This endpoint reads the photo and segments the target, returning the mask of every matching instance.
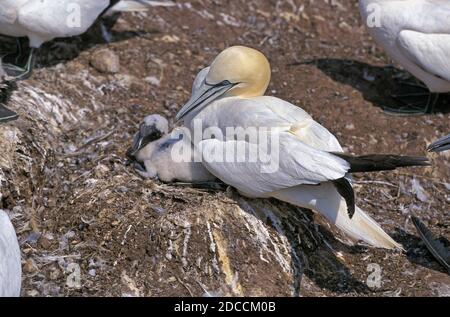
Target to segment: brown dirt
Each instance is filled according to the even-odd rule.
[[[408,77],[400,70],[389,66],[391,61],[372,41],[360,21],[356,1],[240,1],[201,0],[189,2],[177,1],[178,7],[153,9],[146,14],[123,14],[112,28],[114,41],[108,44],[103,42],[98,24],[82,37],[55,41],[45,45],[38,60],[38,69],[31,79],[19,84],[8,106],[22,114],[18,121],[0,127],[7,153],[0,163],[2,186],[0,208],[11,210],[19,235],[27,270],[24,274],[23,296],[127,296],[186,296],[210,293],[219,295],[390,296],[450,296],[450,278],[427,252],[407,218],[408,211],[412,211],[424,221],[436,235],[449,239],[449,212],[450,155],[429,154],[433,167],[356,176],[357,203],[372,216],[406,248],[405,254],[360,247],[349,247],[332,237],[333,228],[311,213],[274,201],[245,200],[229,189],[208,190],[143,180],[126,163],[125,154],[139,123],[146,114],[159,113],[172,118],[189,95],[194,75],[225,47],[238,44],[254,47],[264,52],[271,61],[274,75],[268,93],[297,104],[330,130],[351,153],[384,153],[425,155],[426,144],[449,131],[449,108],[442,107],[439,114],[413,117],[389,117],[379,108],[394,103],[388,93],[398,87],[397,78]],[[107,47],[120,57],[121,73],[107,75],[99,73],[90,66],[90,56],[97,50]],[[378,290],[366,287],[370,262],[381,266],[382,286]],[[79,266],[81,275],[81,288],[66,285],[73,263]],[[411,183],[414,178],[422,185],[429,198],[422,202],[412,191]],[[160,80],[158,87],[144,79],[151,76]]]

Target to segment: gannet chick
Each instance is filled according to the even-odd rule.
[[[260,198],[273,197],[292,204],[317,211],[351,237],[377,247],[392,249],[401,249],[400,245],[387,235],[373,219],[355,205],[355,197],[351,183],[350,173],[355,173],[395,169],[399,167],[429,165],[427,158],[390,155],[376,155],[354,156],[342,153],[342,148],[336,138],[302,109],[281,99],[264,95],[270,81],[271,73],[270,64],[264,55],[256,50],[241,46],[236,46],[227,49],[218,55],[211,65],[207,74],[203,74],[203,83],[193,94],[190,100],[182,107],[177,116],[191,132],[194,145],[203,155],[202,163],[209,172],[227,184],[234,187],[246,196]],[[238,135],[227,136],[230,128],[237,130],[260,129],[268,134],[266,138],[253,138],[246,133],[243,137]],[[271,152],[270,163],[274,163],[274,169],[266,170],[267,162],[257,158],[249,159],[249,153]],[[203,131],[202,138],[195,137],[197,123],[201,123]],[[211,153],[226,154],[216,161]],[[214,135],[205,133],[214,127]],[[228,153],[233,153],[232,159],[225,159]],[[239,148],[245,151],[231,152]],[[221,133],[226,139],[218,138]],[[271,151],[266,151],[276,144]]]
[[[148,0],[136,0],[132,1],[128,0],[122,3],[118,0],[43,0],[0,0],[0,34],[13,37],[28,37],[31,50],[26,64],[23,68],[16,65],[6,64],[4,66],[5,71],[12,77],[18,80],[26,78],[30,76],[34,65],[36,51],[40,48],[42,44],[57,38],[71,37],[80,35],[87,31],[100,15],[117,4],[123,11],[142,10],[144,5],[151,5]]]
[[[413,109],[403,110],[388,109],[390,111],[412,114],[417,113],[429,113],[433,112],[439,93],[450,93],[450,2],[446,0],[359,0],[360,10],[363,20],[375,41],[397,62],[413,75],[424,83],[429,88],[428,97],[426,103],[409,105]]]
[[[12,224],[7,214],[2,210],[0,210],[0,297],[16,297],[20,296],[21,286],[21,276],[22,272],[21,267],[21,254],[16,234]]]
[[[428,150],[428,151],[433,152],[442,152],[450,149],[450,134],[440,139],[429,145]]]
[[[138,171],[143,177],[150,178],[157,178],[164,182],[172,182],[176,181],[183,182],[192,183],[212,181],[216,179],[200,162],[194,162],[193,151],[189,159],[182,160],[174,156],[177,154],[172,151],[173,147],[180,142],[184,142],[182,131],[174,131],[170,134],[168,134],[169,125],[167,119],[159,115],[150,115],[145,118],[143,123],[140,125],[139,132],[135,135],[132,147],[128,152],[128,156],[142,165],[138,166]],[[193,147],[189,142],[186,146]]]

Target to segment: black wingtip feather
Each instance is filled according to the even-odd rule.
[[[350,218],[351,220],[355,212],[356,207],[355,204],[355,194],[352,185],[349,180],[345,178],[340,178],[342,179],[333,180],[332,182],[340,195],[346,200],[348,214]]]
[[[340,153],[332,153],[335,155],[347,161],[350,165],[349,173],[372,172],[378,171],[393,170],[397,168],[406,167],[422,166],[422,167],[431,165],[427,157],[417,156],[410,156],[388,155],[379,154],[358,156],[353,156],[348,154]]]
[[[425,244],[428,249],[432,254],[439,262],[442,266],[446,268],[450,275],[450,251],[439,241],[435,238],[431,232],[417,217],[413,215],[411,219],[419,234],[422,240]]]

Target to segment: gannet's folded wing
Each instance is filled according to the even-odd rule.
[[[19,13],[18,20],[21,26],[37,34],[46,39],[51,39],[59,37],[67,37],[79,35],[85,32],[95,21],[98,17],[109,5],[109,0],[77,0],[73,1],[65,0],[32,0],[24,4]]]
[[[226,127],[241,127],[246,128],[253,127],[262,128],[260,127],[276,128],[280,130],[290,131],[293,134],[301,141],[306,144],[317,149],[329,152],[341,152],[342,149],[334,135],[316,121],[305,111],[301,108],[283,100],[275,97],[267,96],[263,96],[248,99],[242,98],[228,98],[218,103],[217,111],[225,111],[219,115],[220,120],[219,125]]]
[[[418,66],[427,72],[432,74],[445,80],[450,81],[450,34],[428,34],[409,30],[405,30],[400,32],[398,39],[398,44],[403,53],[413,62]]]
[[[342,152],[342,148],[335,136],[331,133],[324,127],[317,122],[312,119],[307,119],[296,123],[291,126],[290,131],[292,133],[300,140],[304,143],[319,150],[330,152]]]
[[[270,98],[270,102],[267,103],[267,107],[279,118],[291,124],[290,131],[294,134],[304,143],[317,149],[330,152],[341,152],[342,149],[335,136],[324,127],[313,119],[308,113],[301,108],[283,100],[272,97],[260,97],[263,98]]]
[[[304,184],[314,185],[324,182],[343,178],[351,166],[346,161],[324,151],[317,150],[301,142],[289,132],[270,133],[267,138],[269,142],[266,148],[263,142],[255,143],[249,143],[245,141],[221,141],[217,139],[209,139],[200,142],[199,148],[202,152],[204,166],[214,175],[226,183],[248,194],[260,197],[278,190]]]

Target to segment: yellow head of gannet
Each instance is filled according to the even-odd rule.
[[[189,113],[195,110],[198,111],[216,99],[226,97],[233,97],[250,98],[264,95],[270,82],[271,74],[270,64],[266,57],[260,52],[254,49],[242,46],[233,46],[222,51],[216,58],[211,65],[208,72],[201,85],[192,96],[190,100],[184,105],[177,115],[177,120],[181,119]]]
[[[270,81],[271,75],[271,71],[269,62],[265,56],[260,52],[254,49],[242,46],[233,46],[220,53],[212,63],[206,78],[206,82],[210,84],[219,84],[226,81],[236,85],[223,95],[225,96],[255,97],[264,95]]]

